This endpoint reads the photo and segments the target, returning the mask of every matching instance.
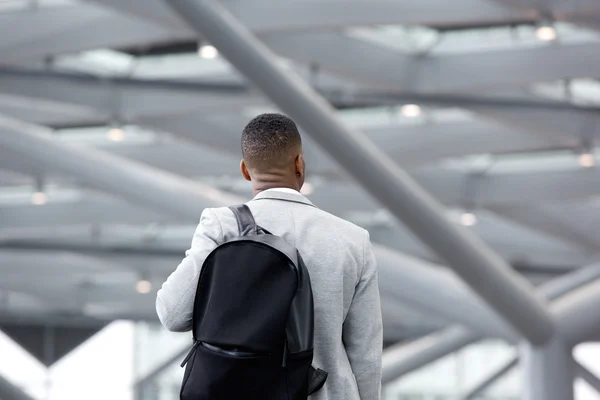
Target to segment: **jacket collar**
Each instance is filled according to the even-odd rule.
[[[299,203],[315,207],[313,203],[308,199],[304,196],[299,193],[291,193],[274,190],[267,190],[260,193],[254,197],[252,201],[262,200],[265,199],[286,201]]]

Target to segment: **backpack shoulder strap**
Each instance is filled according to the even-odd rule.
[[[257,234],[258,230],[255,220],[249,208],[246,204],[244,204],[228,207],[233,213],[237,221],[238,229],[241,236],[245,236],[253,234]]]

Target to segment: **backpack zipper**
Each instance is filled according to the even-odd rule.
[[[194,342],[193,346],[189,352],[186,356],[181,365],[182,368],[186,365],[189,360],[199,345],[200,343],[200,341],[195,341],[197,342]]]
[[[287,364],[287,353],[288,347],[287,337],[284,343],[283,356],[282,363],[282,367],[284,367],[285,368]]]

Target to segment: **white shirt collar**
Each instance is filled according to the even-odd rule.
[[[274,191],[292,194],[302,194],[296,190],[289,188],[271,188],[264,191],[265,192]]]

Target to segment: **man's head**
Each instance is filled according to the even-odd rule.
[[[254,192],[258,192],[275,187],[287,187],[300,190],[304,182],[305,165],[302,153],[302,142],[297,126],[291,119],[281,114],[271,113],[260,115],[250,121],[243,131],[242,136],[242,151],[243,159],[241,163],[241,171],[244,178],[253,183]]]

